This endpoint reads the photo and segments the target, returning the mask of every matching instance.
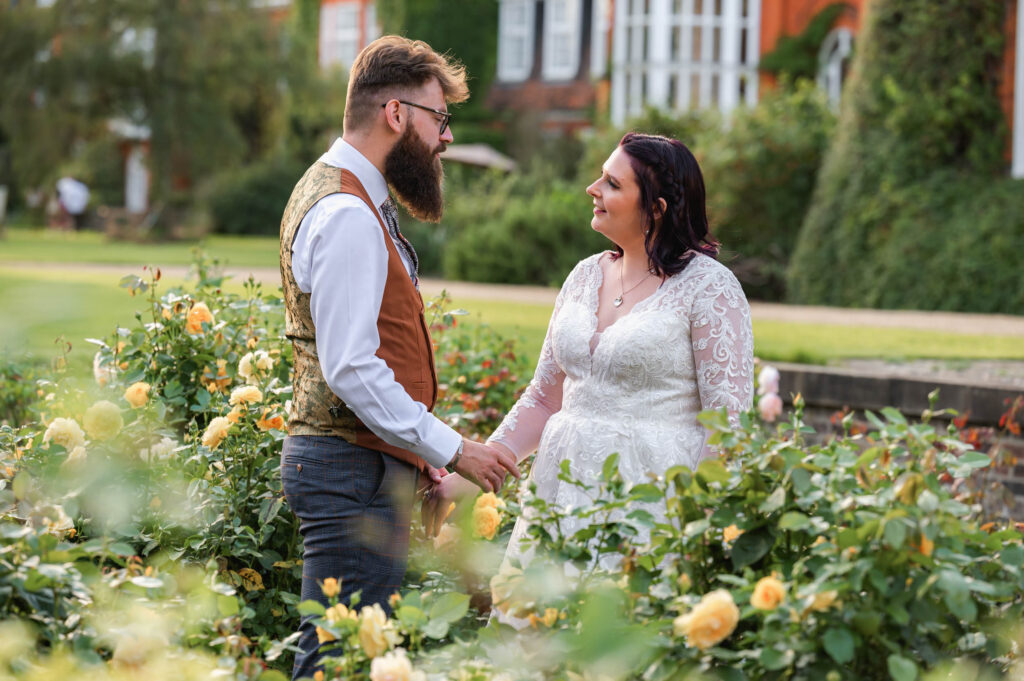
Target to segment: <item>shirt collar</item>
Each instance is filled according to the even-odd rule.
[[[339,137],[322,157],[320,161],[332,166],[346,169],[353,173],[363,186],[374,205],[379,208],[389,196],[387,183],[383,175],[361,152]]]

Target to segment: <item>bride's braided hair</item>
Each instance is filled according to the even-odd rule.
[[[683,270],[697,251],[713,258],[717,256],[719,244],[710,233],[705,206],[705,187],[700,167],[690,150],[682,142],[666,137],[636,133],[627,133],[618,144],[628,157],[639,187],[641,208],[646,232],[645,247],[654,272],[662,276],[673,275]],[[659,198],[664,199],[666,207],[659,224],[655,217]]]

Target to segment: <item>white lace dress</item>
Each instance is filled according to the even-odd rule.
[[[538,453],[530,474],[540,497],[559,506],[590,504],[584,492],[557,479],[561,464],[568,458],[573,477],[588,482],[595,481],[607,456],[617,451],[622,478],[637,482],[679,463],[694,468],[708,452],[705,443],[708,433],[695,419],[700,410],[726,407],[731,414],[750,408],[753,391],[753,341],[749,307],[738,281],[726,267],[704,255],[695,255],[683,271],[666,279],[655,292],[598,335],[598,294],[604,277],[599,259],[608,255],[603,253],[582,260],[568,276],[557,298],[533,381],[489,440],[501,442],[521,458],[536,448]],[[505,559],[524,560],[520,544],[530,519],[522,516],[515,525]],[[566,526],[569,534],[580,528]]]

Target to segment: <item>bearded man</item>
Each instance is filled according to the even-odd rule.
[[[294,348],[294,391],[280,468],[288,503],[299,519],[305,547],[301,599],[326,602],[320,587],[328,577],[341,581],[340,601],[349,605],[353,592],[360,592],[360,607],[378,603],[389,612],[389,597],[399,589],[406,568],[411,514],[420,472],[426,472],[427,495],[446,470],[474,480],[485,492],[499,489],[507,472],[520,477],[513,457],[463,437],[430,413],[436,399],[437,385],[431,342],[419,292],[416,251],[399,230],[396,207],[388,189],[418,219],[437,223],[443,211],[441,152],[453,141],[447,104],[468,98],[464,68],[432,50],[426,43],[388,35],[371,43],[356,59],[350,71],[343,135],[297,183],[282,219],[280,256],[286,311],[286,332]],[[312,677],[320,660],[316,630],[308,616],[302,621],[293,678]]]

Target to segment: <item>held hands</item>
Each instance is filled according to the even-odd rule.
[[[517,479],[521,478],[515,457],[507,448],[475,442],[467,439],[464,443],[463,455],[456,465],[456,472],[478,486],[485,492],[497,492],[502,486],[506,473],[510,473]]]
[[[498,492],[508,471],[518,480],[520,474],[514,454],[501,444],[487,445],[465,439],[462,457],[456,464],[457,475],[446,475],[445,471],[428,468],[429,486],[424,490],[421,509],[423,525],[428,536],[436,536],[451,510],[453,503],[462,498],[475,495],[478,487],[486,492]]]

